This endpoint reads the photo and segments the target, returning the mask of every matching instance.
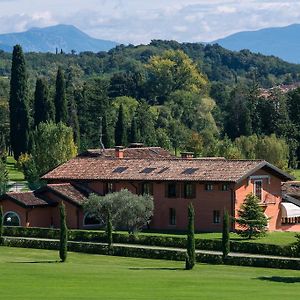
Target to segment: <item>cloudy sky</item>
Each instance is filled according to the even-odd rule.
[[[253,30],[266,27],[282,26],[294,23],[300,23],[300,0],[294,0],[281,1],[275,0],[227,0],[114,0],[0,0],[0,33],[17,32],[26,30],[32,27],[43,27],[60,23],[67,24],[72,24],[94,37],[112,40],[124,43],[147,43],[152,39],[173,39],[180,41],[198,42],[203,41],[211,41],[235,32],[246,30]]]

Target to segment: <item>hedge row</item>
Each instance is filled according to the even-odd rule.
[[[140,234],[138,235],[130,235],[126,233],[113,233],[113,239],[114,243],[127,244],[135,244],[153,246],[184,248],[186,247],[186,238],[183,236],[179,236],[147,235]],[[283,246],[266,244],[232,241],[230,243],[231,252],[235,252],[256,254],[291,257],[299,257],[300,253],[294,245]],[[59,237],[59,229],[35,228],[13,227],[4,227],[4,235],[18,237],[32,237],[37,238],[58,239]],[[106,242],[106,237],[104,232],[99,231],[77,230],[69,230],[69,241],[96,242]],[[196,249],[202,250],[221,251],[221,240],[200,239],[196,239]]]
[[[185,250],[168,250],[145,248],[140,248],[120,246],[114,246],[110,250],[107,246],[88,242],[69,242],[68,247],[69,251],[96,254],[110,255],[128,257],[132,257],[152,259],[159,259],[181,261],[185,260]],[[300,260],[290,259],[275,259],[269,258],[247,257],[229,256],[226,260],[225,264],[232,265],[273,268],[284,269],[291,269],[300,270]],[[4,245],[12,247],[35,248],[40,249],[59,250],[59,241],[54,241],[40,240],[34,239],[34,240],[18,238],[5,238]],[[216,264],[221,264],[223,263],[221,255],[211,254],[197,253],[196,258],[197,262]]]

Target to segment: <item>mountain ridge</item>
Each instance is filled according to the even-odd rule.
[[[300,42],[299,38],[300,34],[300,24],[292,24],[284,27],[273,27],[265,28],[253,31],[243,31],[235,33],[223,38],[210,42],[212,44],[216,43],[223,47],[233,51],[239,51],[245,49],[247,49],[255,53],[260,53],[266,55],[271,55],[276,56],[288,62],[295,63],[300,63]]]
[[[0,49],[4,51],[12,51],[12,49],[15,44],[20,44],[25,52],[50,52],[54,53],[57,49],[62,50],[67,53],[71,52],[73,50],[77,52],[90,51],[94,52],[107,51],[118,45],[118,43],[113,41],[98,39],[91,37],[74,26],[73,25],[60,24],[42,28],[35,27],[31,28],[24,32],[14,33],[0,34]]]

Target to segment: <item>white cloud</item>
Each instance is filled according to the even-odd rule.
[[[95,37],[108,39],[126,43],[147,43],[152,39],[175,39],[179,41],[187,41],[196,42],[213,40],[231,33],[244,30],[255,30],[263,27],[280,26],[296,23],[300,23],[300,1],[296,0],[281,1],[277,0],[249,0],[245,1],[237,0],[150,0],[146,1],[136,0],[54,0],[50,1],[30,0],[0,0],[1,4],[0,19],[0,32],[22,31],[34,26],[46,26],[59,23],[72,24],[76,26]]]

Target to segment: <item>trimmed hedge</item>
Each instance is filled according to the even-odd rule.
[[[185,236],[180,236],[176,237],[159,235],[145,235],[141,234],[137,235],[130,235],[126,233],[113,233],[113,239],[114,243],[127,244],[135,244],[153,246],[180,248],[186,248],[186,240]],[[230,248],[231,252],[235,252],[256,254],[277,256],[294,257],[300,257],[300,253],[295,245],[282,246],[269,244],[265,244],[246,242],[230,241]],[[47,239],[59,239],[59,229],[37,228],[13,227],[4,227],[4,236],[44,238]],[[77,230],[69,230],[69,234],[68,239],[71,241],[94,242],[98,242],[107,243],[105,232],[99,231]],[[222,251],[222,240],[199,239],[195,240],[196,249],[203,250],[218,251]]]
[[[145,248],[140,248],[120,246],[113,246],[112,249],[105,245],[87,242],[68,242],[68,251],[96,254],[111,255],[118,256],[142,258],[153,259],[159,259],[181,261],[185,260],[185,250],[168,250]],[[262,267],[284,269],[289,269],[300,270],[300,260],[290,259],[276,259],[268,258],[248,257],[230,256],[230,254],[224,263],[228,265],[233,265],[257,267]],[[14,247],[33,248],[39,249],[58,250],[59,248],[59,241],[40,240],[34,239],[35,240],[20,238],[4,238],[4,246]],[[222,254],[214,254],[196,253],[196,262],[215,264],[223,264],[222,258]]]

